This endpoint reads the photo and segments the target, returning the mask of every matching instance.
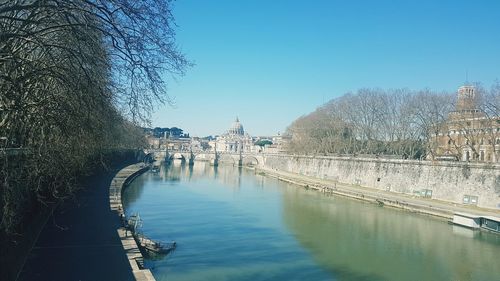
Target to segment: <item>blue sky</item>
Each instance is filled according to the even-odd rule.
[[[465,72],[469,72],[469,80],[480,82],[488,86],[500,77],[500,1],[418,0],[337,1],[331,0],[294,1],[290,0],[177,0],[173,11],[177,25],[177,41],[180,48],[196,65],[188,70],[185,76],[173,80],[169,77],[169,93],[176,101],[176,107],[164,106],[158,108],[153,116],[153,126],[180,127],[196,136],[225,133],[237,115],[247,131],[253,135],[272,135],[282,131],[299,116],[309,113],[328,100],[363,87],[429,89],[440,91],[454,91],[465,82]]]

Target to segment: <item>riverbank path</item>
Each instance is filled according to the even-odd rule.
[[[75,197],[58,206],[43,228],[35,245],[28,257],[19,275],[17,280],[49,280],[53,281],[60,280],[74,281],[118,280],[122,281],[135,280],[133,273],[117,231],[120,226],[120,220],[116,213],[110,210],[109,199],[109,187],[113,177],[120,169],[93,176],[85,182],[84,187]]]

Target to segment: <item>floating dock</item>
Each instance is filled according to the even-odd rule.
[[[500,233],[500,218],[491,216],[484,216],[465,213],[458,213],[458,212],[454,214],[452,222],[454,224],[466,227],[473,229],[484,229],[495,232]]]

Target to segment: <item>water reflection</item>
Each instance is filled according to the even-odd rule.
[[[174,162],[171,166],[162,166],[159,173],[146,173],[135,180],[124,193],[124,206],[127,213],[139,212],[144,221],[144,233],[155,239],[166,241],[175,240],[179,242],[179,249],[166,260],[148,261],[157,280],[496,280],[500,273],[498,258],[500,247],[500,235],[458,228],[436,219],[337,197],[330,197],[273,179],[256,174],[251,170],[228,166],[213,167],[206,163],[197,162],[192,166]]]
[[[224,185],[231,186],[237,188],[241,186],[243,167],[235,167],[232,165],[224,165],[220,168],[217,166],[212,166],[207,162],[197,162],[193,165],[189,165],[184,162],[178,161],[174,161],[169,165],[164,165],[160,167],[160,176],[163,181],[180,181],[182,177],[185,181],[194,181],[202,179],[211,178]],[[247,172],[253,173],[254,172],[247,169]]]
[[[259,186],[260,178],[254,175],[254,171],[222,166],[217,168],[207,165],[193,166],[192,173],[187,165],[173,165],[163,175],[167,175],[175,181],[164,180],[160,174],[144,174],[144,192],[139,200],[125,206],[126,214],[139,212],[144,222],[143,232],[153,239],[164,241],[174,240],[178,241],[178,247],[174,253],[163,260],[146,260],[147,265],[151,267],[157,280],[308,280],[331,280],[328,273],[316,265],[309,256],[287,232],[281,222],[281,197],[278,188],[265,190]],[[178,172],[178,178],[172,174]]]
[[[498,235],[482,232],[470,232],[466,229],[454,227],[436,219],[372,205],[333,197],[326,199],[322,195],[310,194],[306,200],[302,191],[290,191],[284,193],[283,210],[284,220],[299,242],[310,251],[318,263],[346,280],[493,280],[500,275],[500,265],[498,258],[500,241]]]
[[[141,176],[136,178],[130,185],[126,187],[124,191],[123,190],[122,202],[124,206],[125,207],[135,202],[141,197],[145,187],[145,183],[152,179],[147,176],[143,175]]]

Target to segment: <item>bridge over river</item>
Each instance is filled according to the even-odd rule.
[[[235,153],[216,151],[196,151],[177,150],[155,149],[146,149],[144,152],[146,156],[153,160],[167,163],[176,160],[178,160],[189,163],[189,165],[193,165],[195,161],[205,161],[216,166],[220,163],[230,164],[240,166],[262,166],[265,160],[264,154],[260,153]]]

